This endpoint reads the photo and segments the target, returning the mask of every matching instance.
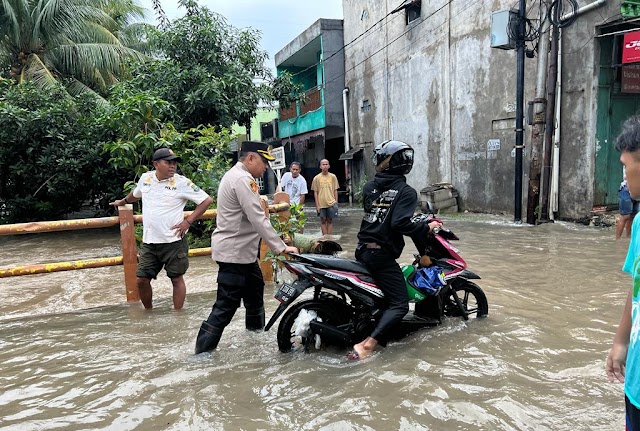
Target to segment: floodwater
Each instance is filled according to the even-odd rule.
[[[461,238],[457,245],[490,301],[488,318],[466,322],[452,318],[439,327],[422,331],[392,344],[364,362],[348,362],[343,351],[283,354],[278,351],[275,330],[265,333],[246,333],[241,307],[213,355],[192,355],[195,337],[215,298],[216,267],[208,257],[193,258],[187,275],[188,297],[184,311],[172,311],[170,282],[162,274],[154,284],[154,311],[148,312],[125,301],[122,266],[0,279],[0,430],[476,430],[623,430],[623,386],[609,383],[602,368],[625,301],[630,278],[620,270],[629,240],[614,241],[614,231],[563,223],[535,227],[514,225],[505,217],[469,214],[444,216],[445,223]],[[0,237],[1,267],[119,255],[118,229],[101,230]],[[347,255],[352,258],[361,209],[343,208],[334,228]],[[276,307],[273,283],[264,291],[268,319]],[[311,210],[306,233],[319,233],[319,223]],[[412,261],[413,245],[409,240],[401,263]]]

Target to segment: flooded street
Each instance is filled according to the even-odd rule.
[[[241,307],[213,355],[193,356],[195,337],[214,300],[217,267],[206,257],[193,258],[186,277],[188,295],[184,311],[171,310],[171,283],[162,273],[154,285],[154,311],[146,312],[141,306],[125,304],[122,266],[0,279],[0,430],[456,430],[623,430],[624,397],[622,385],[609,383],[602,368],[632,280],[620,270],[629,240],[614,241],[614,231],[563,223],[535,227],[512,225],[510,217],[452,214],[442,219],[461,239],[456,245],[472,270],[483,278],[476,283],[486,291],[490,316],[476,321],[448,320],[440,327],[424,330],[382,349],[370,360],[352,363],[345,360],[346,351],[283,354],[278,351],[275,330],[265,333],[247,333],[244,328],[244,311]],[[0,237],[1,267],[120,255],[118,229]],[[333,227],[348,257],[352,258],[362,209],[343,208]],[[264,289],[267,320],[276,308],[274,283]],[[319,233],[319,222],[311,210],[305,233]],[[413,245],[409,239],[400,263],[412,262]]]

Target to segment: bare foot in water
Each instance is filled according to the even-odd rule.
[[[363,341],[353,346],[353,351],[346,356],[350,360],[361,360],[370,357],[373,353],[378,343],[374,338],[368,337]]]

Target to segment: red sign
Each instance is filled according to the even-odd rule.
[[[624,37],[622,55],[622,63],[629,63],[640,62],[640,31],[625,33]]]
[[[622,66],[621,77],[621,93],[640,93],[640,64],[631,64],[629,65]]]

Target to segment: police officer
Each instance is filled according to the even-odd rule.
[[[414,223],[412,217],[419,201],[416,191],[407,184],[405,175],[409,173],[413,164],[413,150],[407,143],[392,140],[383,142],[375,147],[373,157],[377,173],[363,188],[365,214],[358,235],[358,242],[355,254],[356,259],[364,264],[376,281],[388,300],[388,307],[383,313],[374,330],[369,337],[354,346],[348,358],[353,360],[365,358],[373,352],[379,342],[385,342],[389,330],[405,316],[409,309],[409,301],[403,275],[400,267],[395,260],[400,256],[405,245],[403,235],[410,236],[419,249],[433,229],[442,225],[437,221]]]
[[[196,342],[195,353],[209,352],[217,347],[224,329],[230,322],[242,299],[246,312],[245,326],[249,330],[259,330],[264,327],[265,321],[263,301],[264,281],[257,259],[259,250],[259,239],[263,239],[275,254],[298,252],[296,247],[286,246],[273,228],[260,203],[259,187],[255,179],[263,176],[267,168],[267,162],[276,159],[271,154],[267,145],[260,142],[246,141],[241,144],[239,162],[222,177],[218,191],[216,228],[212,235],[212,258],[219,264],[217,297],[207,320],[202,323]]]

